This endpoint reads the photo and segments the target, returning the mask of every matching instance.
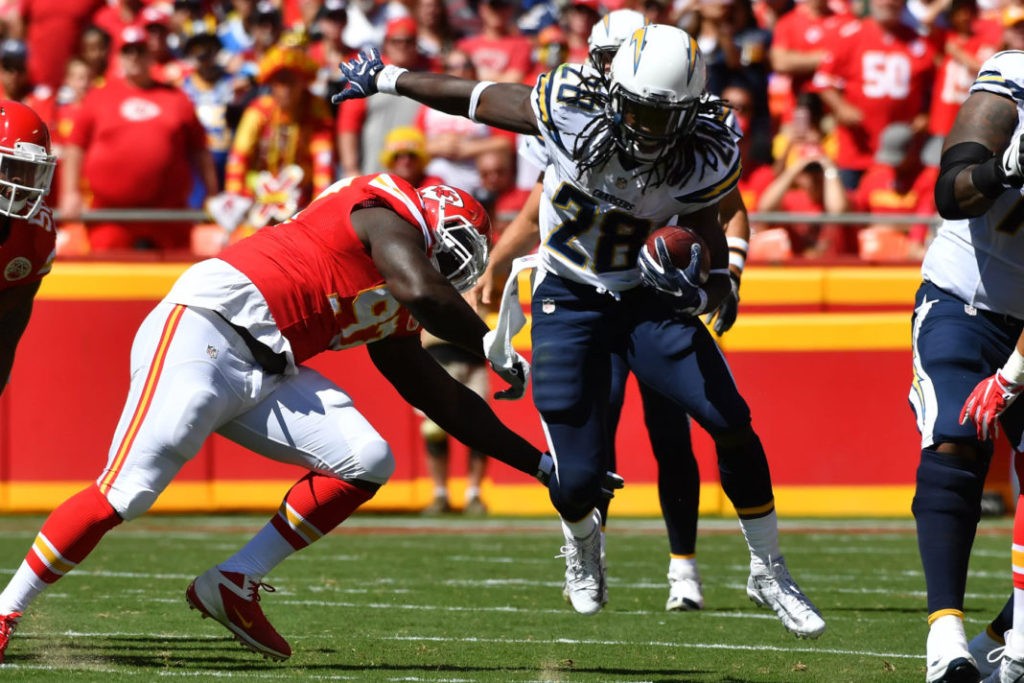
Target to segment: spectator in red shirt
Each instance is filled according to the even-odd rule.
[[[477,156],[476,164],[481,181],[480,190],[476,196],[487,209],[491,217],[494,234],[492,242],[496,241],[507,226],[523,208],[530,191],[516,186],[516,166],[514,153],[510,150],[496,149]]]
[[[515,17],[517,5],[511,0],[480,0],[479,11],[482,23],[482,30],[480,34],[462,39],[457,44],[458,49],[469,54],[474,65],[479,79],[500,82],[522,82],[532,65],[532,42],[517,32]]]
[[[89,207],[95,209],[144,208],[155,209],[181,209],[186,207],[192,183],[192,167],[197,168],[209,193],[217,192],[216,174],[212,158],[206,146],[206,134],[188,97],[177,88],[155,82],[150,74],[151,58],[148,51],[145,32],[137,27],[128,27],[121,35],[121,58],[125,77],[113,79],[88,93],[75,117],[64,151],[61,194],[61,212],[66,221],[78,220],[85,203],[84,191],[90,195]],[[119,249],[189,249],[191,223],[144,221],[87,224],[90,246],[94,253]]]
[[[855,188],[878,148],[878,138],[883,128],[892,123],[910,123],[916,132],[924,131],[928,123],[928,96],[935,79],[935,50],[927,41],[900,21],[906,0],[870,0],[871,16],[845,25],[829,43],[828,50],[813,80],[837,122],[838,148],[837,163],[845,186],[851,190]]]
[[[78,55],[89,67],[92,85],[101,85],[106,77],[111,59],[111,53],[113,41],[110,35],[100,27],[93,25],[88,25],[82,33],[78,45]]]
[[[452,50],[461,35],[453,25],[450,17],[448,4],[443,0],[420,0],[416,3],[415,18],[418,24],[418,46],[421,53],[433,59],[438,59]]]
[[[975,29],[978,13],[976,0],[953,0],[949,12],[949,29],[933,28],[928,38],[937,46],[940,56],[930,107],[929,132],[935,135],[944,136],[948,134],[961,104],[967,99],[969,89],[983,62],[996,51],[997,46],[986,42],[986,36],[977,34]]]
[[[15,29],[14,34],[23,36],[29,51],[28,72],[32,82],[58,88],[63,80],[66,63],[74,55],[79,42],[79,37],[97,10],[106,5],[105,0],[22,0],[20,15],[23,28]]]
[[[829,0],[804,0],[778,19],[773,32],[770,53],[770,60],[773,71],[769,84],[770,107],[773,118],[787,122],[794,107],[796,97],[802,93],[813,91],[812,78],[825,55],[828,42],[842,25],[855,19],[849,12],[837,13]]]
[[[524,80],[525,84],[533,86],[540,75],[555,68],[559,65],[568,61],[568,46],[565,34],[557,24],[552,24],[540,30],[536,37],[536,47],[534,52],[533,67]]]
[[[568,56],[567,61],[574,63],[586,63],[589,55],[589,36],[594,25],[600,18],[600,4],[598,0],[572,0],[565,12],[563,23],[568,49]]]

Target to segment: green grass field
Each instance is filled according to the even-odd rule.
[[[266,518],[249,516],[196,517],[150,516],[113,531],[85,563],[40,598],[22,621],[0,673],[4,681],[297,680],[479,682],[504,681],[899,682],[924,680],[925,600],[911,520],[784,520],[783,548],[794,576],[824,612],[829,629],[819,641],[801,641],[789,635],[770,612],[756,608],[746,597],[747,553],[735,520],[703,519],[698,550],[705,587],[706,610],[699,613],[665,613],[667,552],[661,520],[612,520],[607,543],[611,603],[593,618],[576,615],[561,599],[560,533],[554,519],[442,519],[357,515],[322,541],[289,559],[268,579],[278,590],[263,597],[264,610],[295,650],[290,661],[278,665],[242,649],[221,626],[187,609],[183,591],[194,576],[237,549]],[[971,636],[1000,608],[1009,592],[1010,519],[984,520],[975,549],[968,591],[967,629]],[[0,519],[0,579],[6,581],[23,557],[42,520],[36,516]]]

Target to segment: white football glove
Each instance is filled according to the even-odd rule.
[[[1008,185],[1018,188],[1024,186],[1024,160],[1022,156],[1021,144],[1024,139],[1024,134],[1014,137],[1002,156],[1000,167]]]
[[[514,356],[508,367],[499,366],[491,362],[492,369],[505,381],[509,383],[509,387],[494,394],[494,398],[498,400],[517,400],[523,396],[528,382],[530,371],[530,365],[528,361],[515,351]]]

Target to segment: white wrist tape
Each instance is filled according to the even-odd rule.
[[[409,70],[393,65],[387,65],[376,75],[376,84],[379,93],[397,95],[397,91],[396,87],[398,78]]]
[[[471,93],[467,114],[467,117],[474,122],[478,122],[476,118],[476,110],[478,106],[480,98],[484,90],[495,83],[491,81],[480,81],[474,88]]]
[[[736,268],[741,272],[744,268],[749,245],[748,241],[738,237],[726,236],[729,253],[729,265]]]
[[[1004,378],[1015,384],[1020,384],[1024,383],[1024,356],[1015,348],[1008,360],[1000,371]]]

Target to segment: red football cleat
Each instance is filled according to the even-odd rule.
[[[191,607],[200,611],[204,617],[211,617],[229,629],[240,643],[258,653],[275,660],[282,661],[290,657],[292,648],[277,632],[266,618],[259,604],[259,587],[273,593],[274,588],[237,572],[223,572],[214,567],[198,577],[191,583],[186,592],[186,599]]]
[[[14,612],[13,613],[0,615],[0,663],[4,662],[5,651],[20,619],[22,613]]]

